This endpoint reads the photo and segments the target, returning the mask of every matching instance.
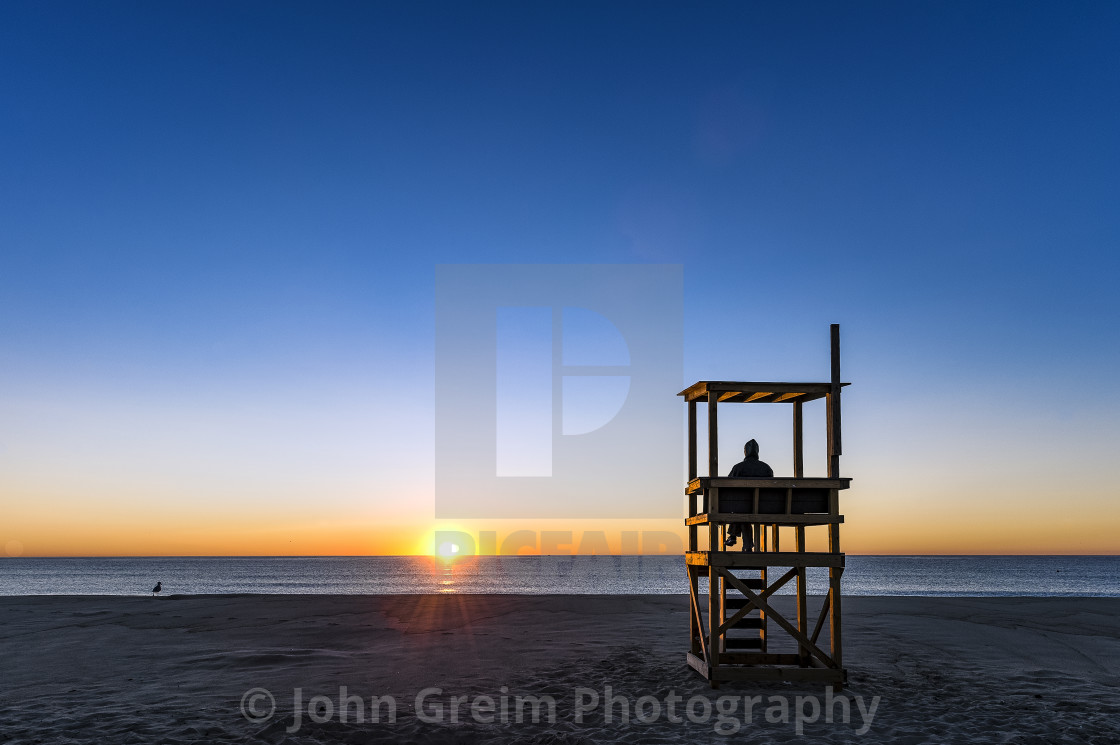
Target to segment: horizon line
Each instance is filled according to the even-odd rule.
[[[468,558],[484,558],[599,557],[675,557],[684,558],[685,554],[580,554],[576,553],[554,554],[470,554],[446,556],[430,554],[211,554],[81,554],[26,556],[0,556],[0,561],[7,559],[182,559],[190,558],[236,559],[359,558],[428,558],[445,560]],[[908,558],[937,557],[1062,557],[1113,558],[1120,557],[1120,552],[1110,554],[1090,553],[979,553],[964,554],[956,553],[861,553],[843,552],[845,556]]]

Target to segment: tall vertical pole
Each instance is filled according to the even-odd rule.
[[[829,461],[829,478],[839,478],[839,457],[842,453],[841,428],[840,344],[839,325],[834,323],[830,326],[831,338],[831,381],[830,392],[827,399],[828,439]]]
[[[831,334],[831,384],[828,399],[829,449],[830,454],[829,471],[829,478],[839,478],[839,457],[842,452],[841,427],[840,346],[839,324],[832,324],[830,328]],[[841,595],[841,578],[843,571],[843,566],[829,568],[829,592],[831,600],[830,611],[830,644],[832,657],[838,667],[843,669],[841,622],[842,618]],[[838,523],[830,523],[829,528],[829,551],[832,555],[841,553]],[[832,489],[830,497],[830,513],[834,516],[839,513],[838,502],[838,490]]]
[[[833,408],[834,395],[830,392],[825,395],[826,407],[826,444],[827,470],[828,478],[836,478],[838,474],[838,469],[839,461],[834,452],[834,434],[833,423],[834,419]]]

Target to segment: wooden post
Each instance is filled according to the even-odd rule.
[[[829,569],[829,573],[831,605],[829,621],[830,625],[830,635],[831,655],[838,668],[843,668],[841,623],[841,598],[840,581],[843,570],[841,567],[834,567]]]
[[[708,401],[708,438],[709,458],[708,477],[719,477],[718,466],[718,446],[717,423],[717,411],[718,393],[709,390],[707,395]]]
[[[695,400],[690,400],[688,406],[688,483],[698,476],[697,448],[697,408]],[[694,552],[698,550],[698,527],[693,525],[688,528],[689,551]],[[695,493],[688,496],[690,516],[695,516],[698,511],[695,503],[702,498]]]
[[[767,613],[761,609],[759,610],[760,626],[759,634],[760,638],[760,650],[763,654],[767,652]],[[771,549],[767,541],[767,531],[765,525],[758,524],[760,543],[756,545],[757,550],[765,552]],[[768,578],[767,567],[763,566],[760,571],[761,591],[765,592],[768,587]]]
[[[719,624],[722,625],[727,620],[728,614],[726,604],[726,594],[728,590],[727,584],[723,579],[722,575],[720,575],[719,612]],[[727,652],[727,633],[725,630],[718,644],[721,652]],[[725,536],[721,535],[721,539]]]
[[[792,405],[793,411],[793,466],[795,479],[804,477],[803,444],[803,401],[794,401]]]
[[[829,462],[829,478],[839,478],[839,457],[842,453],[841,428],[840,344],[839,329],[839,324],[832,324],[830,328],[831,336],[831,381],[830,392],[827,397],[828,440]]]
[[[721,523],[712,522],[710,516],[720,512],[719,488],[711,487],[706,492],[706,499],[708,503],[708,511],[709,517],[708,530],[710,539],[709,552],[709,562],[711,559],[711,552],[714,552],[723,550],[723,541],[725,537],[723,530],[725,526]]]
[[[709,590],[708,617],[709,624],[708,643],[710,670],[710,683],[713,688],[719,687],[714,676],[719,663],[719,653],[723,642],[718,631],[722,622],[723,590],[718,567],[713,562],[715,553],[720,550],[718,525],[709,522],[709,539],[708,562]],[[719,499],[718,488],[710,488],[709,507],[712,513],[719,512]],[[709,411],[714,413],[714,404],[709,393]],[[712,428],[709,433],[715,433]]]
[[[829,619],[831,655],[838,668],[843,668],[842,654],[841,613],[841,590],[840,581],[844,567],[829,567],[829,592],[831,603]],[[829,524],[829,552],[833,554],[840,554],[839,524]]]
[[[834,455],[833,409],[833,397],[831,393],[825,395],[826,407],[826,438],[827,468],[828,478],[837,478],[838,462],[838,457]]]
[[[721,578],[718,567],[709,562],[708,572],[709,580],[709,605],[708,614],[709,626],[708,643],[711,683],[713,688],[718,687],[715,678],[719,662],[722,640],[718,630],[721,623],[722,589]]]
[[[830,328],[831,356],[831,389],[828,399],[829,474],[830,478],[840,478],[839,457],[842,453],[841,417],[840,337],[838,324],[832,324]],[[831,655],[838,668],[843,668],[842,651],[842,622],[841,589],[840,583],[843,570],[842,566],[829,568],[829,576],[831,605],[829,618]],[[833,522],[829,527],[829,553],[840,554],[839,524]],[[838,491],[833,489],[830,496],[830,514],[838,515]]]
[[[688,472],[688,481],[690,482],[697,477],[698,473],[697,462],[697,412],[696,401],[693,400],[688,402]]]
[[[805,567],[799,567],[796,580],[796,601],[797,627],[800,632],[807,635],[809,631],[808,627],[806,571]],[[801,525],[795,527],[796,539],[796,551],[802,554],[805,550],[805,526]],[[799,643],[798,654],[800,667],[806,667],[809,663],[809,650]]]

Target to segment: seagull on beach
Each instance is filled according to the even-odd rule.
[[[162,584],[161,582],[157,582],[156,586],[154,587],[152,591],[153,595],[154,596],[162,591]]]

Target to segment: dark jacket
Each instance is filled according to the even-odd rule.
[[[745,459],[733,466],[729,474],[729,478],[773,478],[773,468],[758,459],[758,444],[752,439],[745,447]],[[751,490],[739,488],[728,488],[720,491],[720,512],[748,512],[752,509],[753,499]]]
[[[729,474],[730,478],[772,478],[774,474],[772,468],[767,464],[759,460],[757,457],[745,459],[733,466]]]

